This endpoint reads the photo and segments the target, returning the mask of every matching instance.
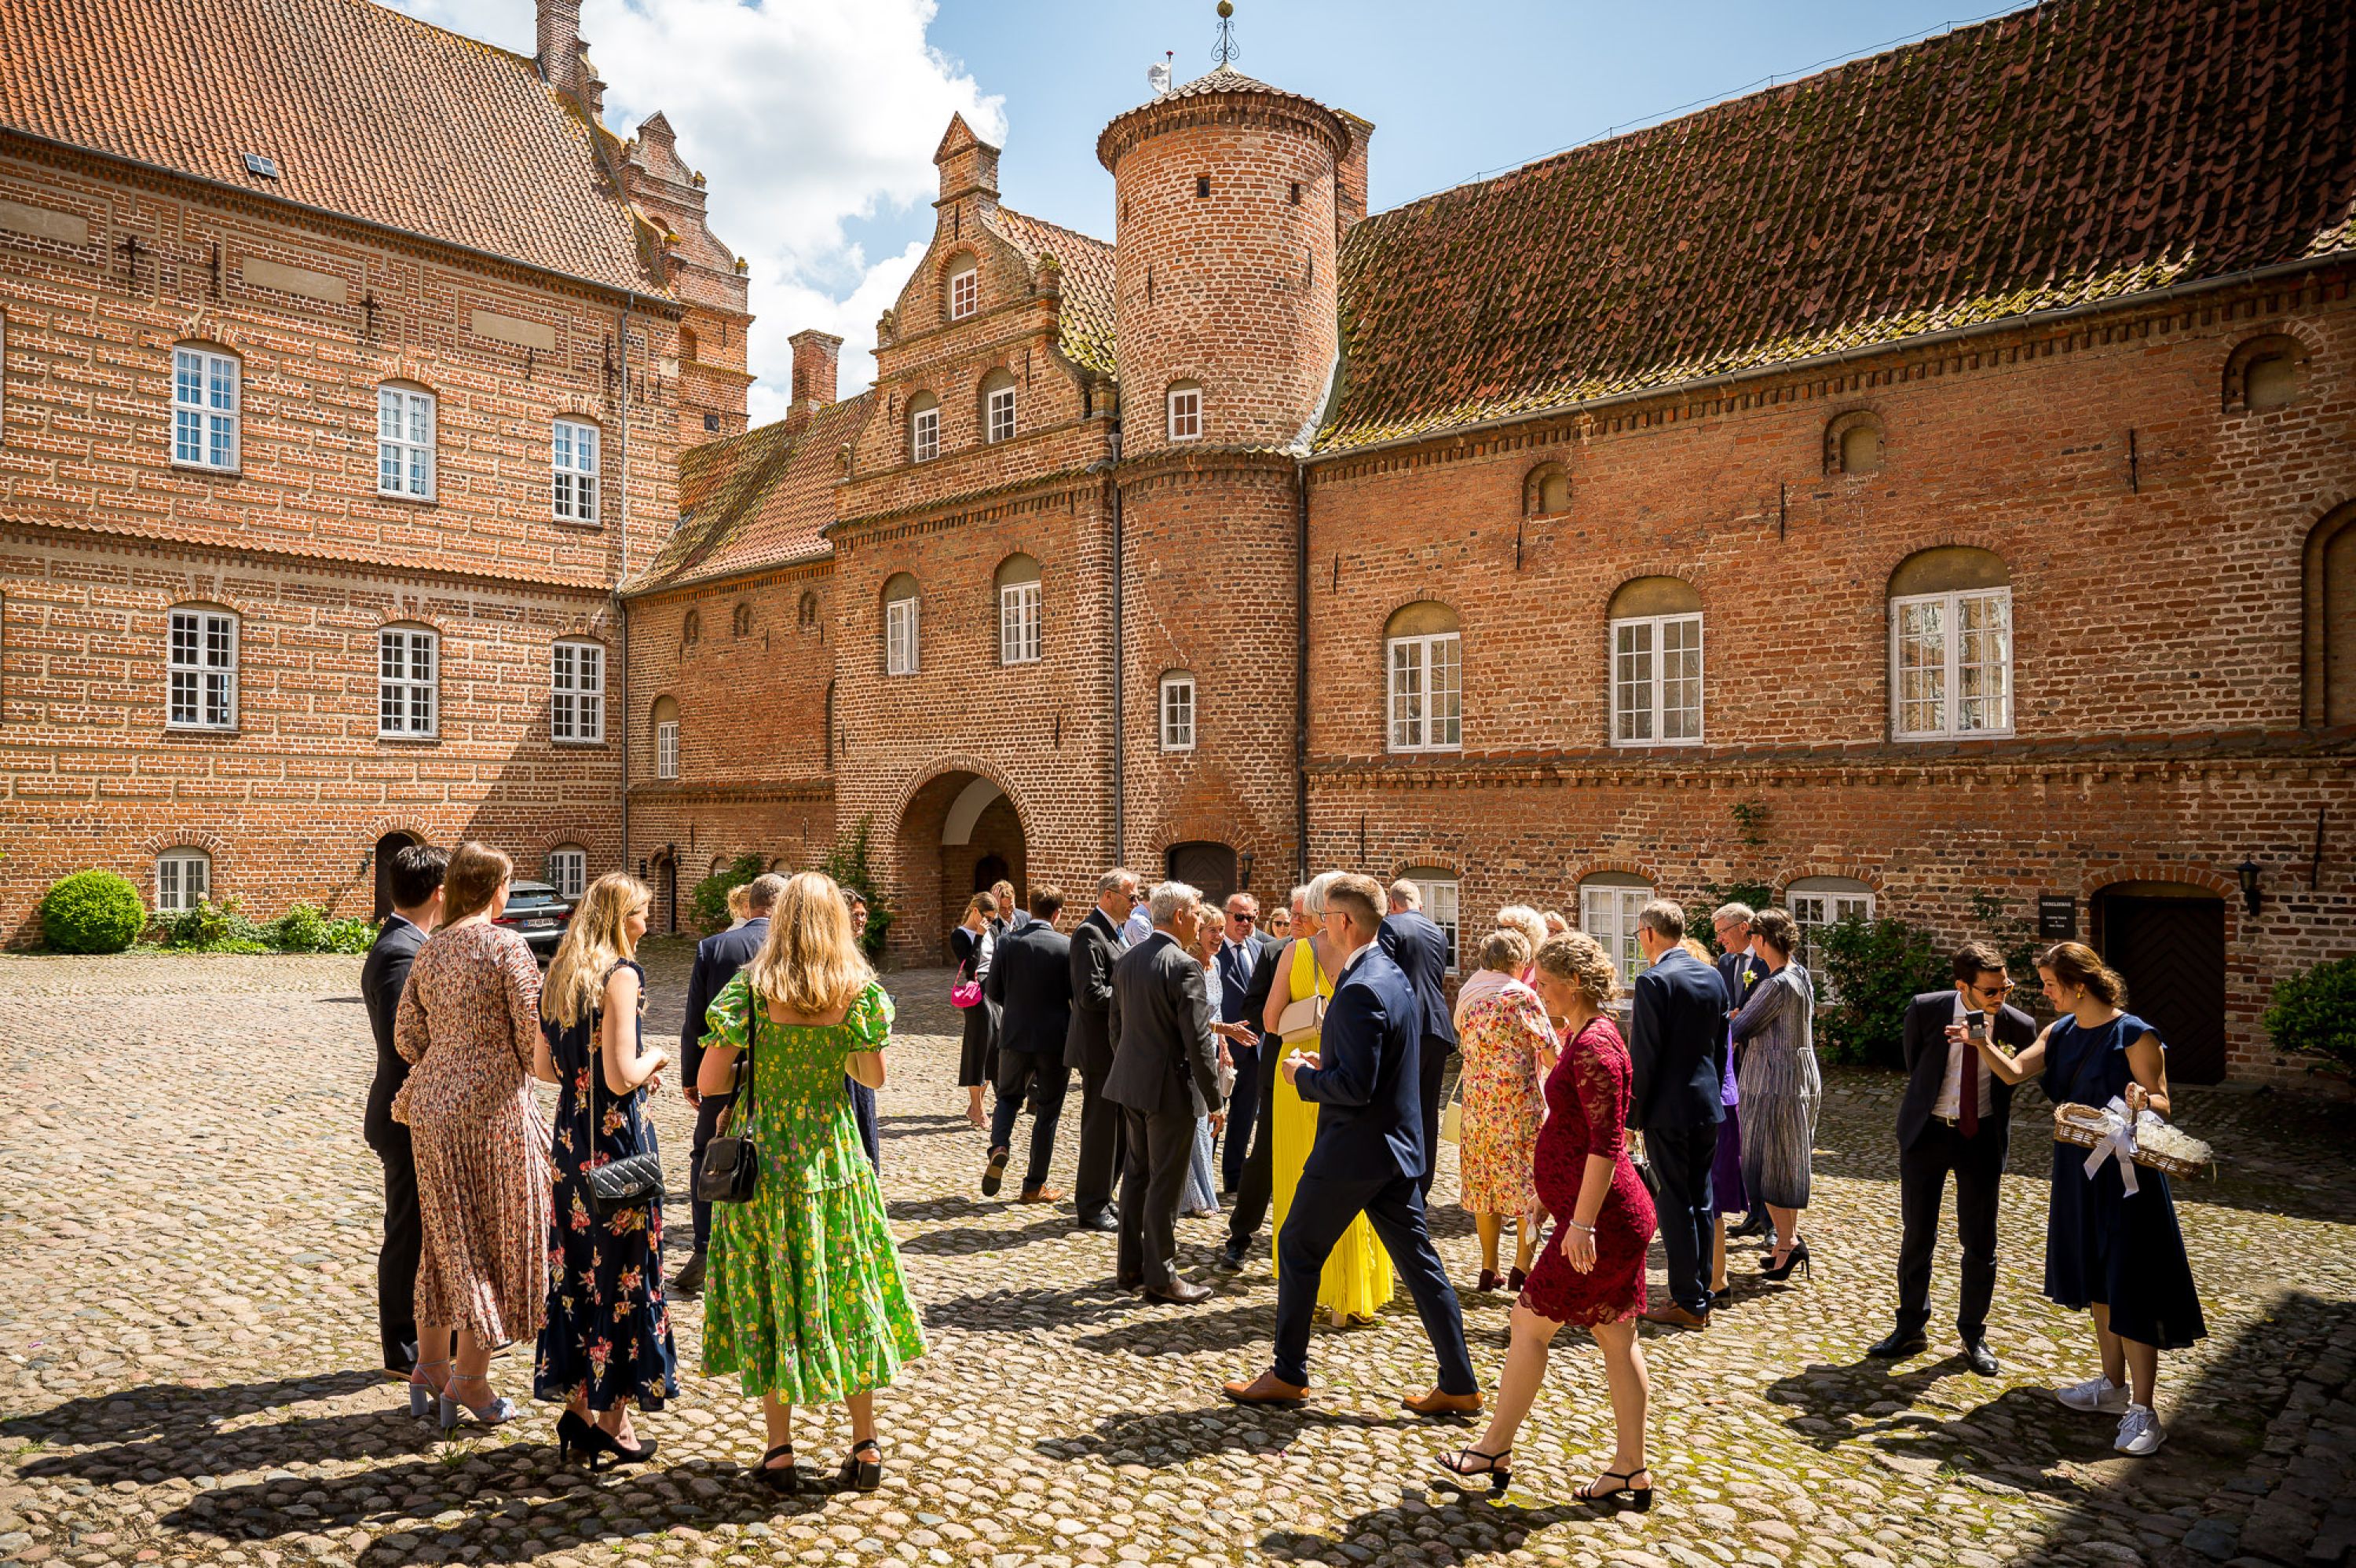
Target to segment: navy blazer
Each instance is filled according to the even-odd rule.
[[[1320,1068],[1298,1072],[1293,1085],[1301,1098],[1320,1104],[1315,1138],[1303,1174],[1338,1181],[1421,1178],[1429,1164],[1422,1134],[1418,1079],[1423,1011],[1405,974],[1374,944],[1348,969],[1325,1011],[1319,1044]]]
[[[1047,922],[1025,915],[998,940],[984,987],[985,996],[1001,1006],[1000,1051],[1037,1054],[1060,1054],[1064,1050],[1071,1016],[1070,941]]]
[[[1451,1050],[1457,1045],[1451,1011],[1445,991],[1445,976],[1450,958],[1446,932],[1419,912],[1409,910],[1388,915],[1380,924],[1377,939],[1384,954],[1403,972],[1421,1009],[1420,1033],[1423,1039],[1442,1041]]]
[[[707,1031],[706,1011],[712,1000],[758,952],[767,937],[770,923],[767,915],[747,920],[744,924],[701,939],[697,946],[681,1027],[680,1059],[680,1082],[692,1088],[703,1052],[702,1040]]]
[[[1240,953],[1235,945],[1223,942],[1216,958],[1222,987],[1218,1021],[1226,1023],[1251,1022],[1257,1031],[1259,1020],[1257,1016],[1247,1012],[1248,996],[1261,970],[1268,965],[1273,944],[1256,933],[1242,944]],[[1247,955],[1252,967],[1248,974],[1242,966]],[[1266,989],[1261,987],[1263,1003]]]
[[[1763,962],[1747,949],[1740,953],[1722,953],[1717,958],[1714,965],[1726,994],[1728,1008],[1738,1009],[1746,997],[1751,986],[1765,979],[1770,972]]]
[[[364,1139],[372,1148],[384,1149],[389,1143],[406,1138],[406,1129],[392,1121],[390,1106],[411,1070],[393,1046],[394,1021],[412,962],[427,935],[419,926],[397,916],[389,916],[364,961],[360,985],[376,1046],[377,1064],[364,1115]]]
[[[1629,1042],[1633,1075],[1629,1125],[1670,1130],[1713,1127],[1723,1120],[1722,1081],[1728,1027],[1726,989],[1715,969],[1681,949],[1671,949],[1636,978]]]

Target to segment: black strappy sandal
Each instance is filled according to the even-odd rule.
[[[1468,1445],[1452,1456],[1443,1456],[1436,1460],[1435,1485],[1462,1496],[1477,1490],[1471,1483],[1486,1477],[1489,1490],[1492,1497],[1504,1495],[1511,1483],[1511,1467],[1505,1462],[1510,1457],[1511,1448],[1492,1455]],[[1476,1457],[1484,1462],[1481,1468],[1470,1467],[1469,1460]]]
[[[794,1459],[795,1446],[790,1442],[773,1446],[765,1453],[760,1463],[753,1471],[759,1483],[774,1491],[791,1494],[801,1490],[801,1477]],[[787,1461],[782,1466],[771,1466],[770,1461],[781,1456]]]
[[[855,1444],[837,1475],[838,1489],[874,1492],[880,1488],[882,1477],[882,1455],[879,1444],[873,1440],[865,1440]],[[861,1454],[871,1451],[874,1456],[871,1459],[862,1459]]]
[[[1626,1509],[1641,1512],[1649,1511],[1653,1504],[1654,1488],[1649,1485],[1638,1488],[1632,1484],[1636,1475],[1649,1475],[1649,1467],[1641,1466],[1629,1472],[1605,1471],[1597,1481],[1616,1481],[1620,1484],[1601,1491],[1596,1490],[1597,1482],[1590,1482],[1580,1490],[1579,1499],[1590,1507],[1613,1511]]]

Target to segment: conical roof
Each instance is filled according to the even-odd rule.
[[[1332,109],[1306,96],[1270,85],[1224,64],[1207,73],[1157,96],[1113,119],[1100,134],[1098,148],[1098,160],[1110,171],[1122,152],[1148,134],[1180,124],[1205,122],[1225,103],[1239,107],[1256,101],[1258,107],[1312,127],[1332,140],[1337,156],[1348,147],[1351,134]]]

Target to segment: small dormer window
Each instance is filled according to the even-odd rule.
[[[974,315],[978,307],[978,270],[969,266],[952,274],[949,284],[949,315],[952,321],[960,320]]]
[[[241,155],[243,165],[249,174],[257,177],[276,180],[282,176],[279,166],[273,159],[262,155],[249,152]]]

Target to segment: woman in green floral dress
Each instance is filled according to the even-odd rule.
[[[750,1201],[716,1206],[704,1310],[703,1353],[707,1375],[736,1374],[745,1392],[762,1398],[768,1445],[757,1477],[777,1490],[798,1489],[790,1428],[792,1405],[847,1404],[855,1444],[836,1481],[868,1491],[881,1484],[881,1461],[872,1397],[925,1349],[873,1170],[862,1153],[843,1077],[880,1087],[894,1007],[859,951],[841,897],[831,879],[809,871],[793,877],[775,909],[765,946],[709,1005],[698,1087],[706,1095],[730,1092],[740,1051],[751,1049],[750,1081],[732,1109],[729,1131],[751,1136],[759,1153],[759,1179]]]

